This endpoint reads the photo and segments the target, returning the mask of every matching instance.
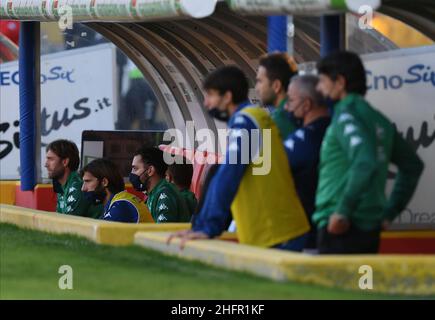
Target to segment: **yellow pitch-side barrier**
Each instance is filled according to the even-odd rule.
[[[15,202],[15,196],[17,181],[0,181],[0,203],[7,204],[14,204]]]
[[[25,228],[42,231],[61,234],[70,234],[84,237],[99,244],[122,245],[133,244],[134,234],[139,231],[173,231],[191,228],[189,223],[174,223],[160,224],[148,223],[136,224],[112,222],[60,214],[24,208],[10,205],[0,204],[0,222],[5,223],[10,223]]]
[[[332,255],[323,256],[294,253],[273,249],[265,249],[219,240],[200,240],[187,242],[183,251],[179,247],[179,240],[175,239],[170,245],[165,244],[169,233],[165,232],[138,232],[135,236],[135,244],[156,250],[168,254],[191,260],[197,260],[208,264],[233,270],[244,271],[276,280],[282,281],[286,280],[351,290],[363,290],[389,294],[424,295],[435,295],[435,256],[421,255]],[[370,275],[372,280],[372,289],[370,289]]]
[[[99,244],[120,245],[134,244],[186,259],[197,260],[212,265],[234,270],[243,271],[280,281],[293,281],[351,290],[364,290],[389,294],[401,294],[426,296],[435,295],[435,255],[341,255],[315,256],[272,249],[266,249],[239,244],[230,240],[237,240],[234,234],[225,233],[221,238],[227,240],[201,240],[187,242],[184,250],[180,250],[178,238],[169,245],[165,243],[170,232],[190,228],[190,224],[184,223],[156,224],[133,224],[110,222],[86,218],[71,216],[0,204],[0,222],[14,224],[24,228],[60,234],[71,234],[84,237]],[[372,282],[372,289],[368,288]]]

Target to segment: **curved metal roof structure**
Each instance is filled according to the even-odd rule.
[[[397,19],[413,27],[435,41],[435,0],[383,0],[383,3],[379,11],[387,15]]]
[[[224,126],[220,123],[210,119],[200,106],[202,101],[201,82],[208,72],[221,65],[238,64],[249,77],[251,86],[250,97],[255,100],[254,86],[256,69],[259,56],[267,52],[267,20],[265,16],[243,16],[232,11],[223,3],[219,3],[212,15],[204,19],[131,23],[89,23],[88,25],[112,41],[127,54],[141,70],[149,82],[167,116],[169,127],[184,128],[186,120],[193,120],[197,128],[209,127],[215,129]],[[296,16],[293,21],[295,26],[294,43],[294,54],[297,62],[318,60],[320,49],[319,17],[311,16]],[[357,34],[349,39],[350,49],[364,53],[367,47],[373,52],[390,50],[398,48],[373,29]]]
[[[268,2],[276,6],[271,9],[259,8],[247,10],[245,6],[258,2],[247,0],[229,0],[225,2],[212,0],[200,0],[190,1],[198,4],[198,12],[188,5],[189,1],[177,0],[159,1],[160,6],[152,8],[145,6],[156,2],[145,0],[118,0],[114,1],[102,0],[91,1],[85,0],[60,0],[34,1],[33,10],[21,11],[13,6],[14,0],[2,2],[0,16],[24,20],[50,21],[59,17],[60,4],[75,4],[76,15],[88,25],[118,46],[138,67],[147,79],[166,115],[168,126],[184,129],[186,121],[193,120],[197,129],[206,127],[216,129],[225,126],[209,118],[201,106],[203,99],[201,88],[202,79],[212,70],[222,65],[236,64],[244,70],[250,80],[251,87],[250,96],[255,99],[254,88],[255,74],[259,56],[266,53],[267,28],[265,15],[251,15],[260,12],[276,13],[280,12],[313,13],[310,11],[303,11],[300,7],[287,9],[277,6],[277,2],[293,4],[294,0]],[[435,40],[435,0],[384,0],[378,11],[403,21]],[[294,20],[295,29],[294,42],[294,54],[297,62],[316,60],[319,56],[320,38],[319,17],[295,15]],[[359,52],[368,47],[373,51],[393,50],[396,46],[374,30],[369,30],[349,39],[350,49]],[[334,0],[329,3],[340,3],[345,10],[348,3],[360,3],[360,0]],[[121,19],[114,14],[115,10],[123,10],[131,19]],[[94,9],[85,6],[90,2],[96,4]],[[319,8],[325,10],[337,9],[330,6]],[[132,9],[131,2],[136,3],[136,9]],[[328,3],[322,0],[312,3]],[[240,11],[248,15],[240,15]],[[113,20],[118,22],[105,22]]]

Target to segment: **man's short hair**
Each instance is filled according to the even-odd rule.
[[[220,95],[224,95],[228,91],[232,93],[233,104],[240,104],[248,99],[248,94],[249,86],[247,78],[243,71],[239,68],[235,66],[224,66],[215,70],[207,76],[202,87],[206,90],[217,90]]]
[[[166,172],[167,166],[167,165],[164,161],[163,151],[158,148],[154,147],[150,147],[144,146],[135,151],[134,157],[135,156],[140,155],[144,164],[152,165],[154,166],[157,173],[160,177],[164,177]]]
[[[297,72],[297,66],[293,59],[284,53],[271,53],[273,54],[268,54],[260,58],[259,65],[265,68],[267,77],[271,82],[278,80],[281,82],[284,91],[286,91],[290,80]]]
[[[366,73],[363,63],[359,56],[355,53],[347,51],[340,51],[331,54],[321,59],[317,64],[318,73],[326,75],[335,81],[340,74],[346,81],[346,93],[356,93],[364,96],[367,92]]]
[[[193,165],[185,158],[183,158],[182,161],[177,161],[173,164],[168,166],[168,171],[170,175],[171,175],[174,182],[177,186],[187,189],[189,189],[191,185],[193,173]]]
[[[76,171],[78,168],[80,163],[79,152],[77,147],[75,143],[71,141],[63,139],[59,139],[54,141],[47,145],[46,152],[51,151],[57,155],[57,156],[63,160],[69,158],[68,168],[72,171]]]
[[[104,177],[108,180],[108,185],[107,187],[111,193],[115,194],[125,190],[125,184],[122,176],[117,165],[113,162],[107,159],[103,159],[94,160],[84,166],[80,173],[82,178],[86,172],[88,172],[98,179],[101,182]]]
[[[299,93],[301,97],[310,99],[314,105],[319,106],[324,106],[324,99],[321,93],[316,89],[319,79],[316,75],[295,75],[291,80],[290,84],[295,84]]]

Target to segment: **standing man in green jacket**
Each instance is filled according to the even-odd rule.
[[[95,218],[99,218],[103,212],[103,207],[100,205],[94,205],[83,197],[81,190],[83,182],[77,171],[80,162],[78,149],[74,142],[62,139],[51,142],[46,148],[46,159],[45,166],[49,176],[52,180],[53,186],[53,190],[57,195],[57,203],[56,210],[58,213],[81,216]]]
[[[324,96],[335,102],[333,119],[325,135],[321,148],[319,182],[316,195],[316,210],[313,216],[313,221],[318,227],[318,243],[319,253],[332,254],[378,253],[381,229],[395,219],[405,208],[412,196],[424,167],[422,162],[410,145],[403,139],[394,126],[382,113],[372,107],[364,98],[367,90],[365,69],[359,56],[350,52],[338,52],[323,58],[318,64],[319,82],[317,88]],[[387,201],[385,194],[385,188],[388,175],[389,163],[395,164],[398,169],[393,190]]]
[[[273,53],[265,56],[260,59],[259,66],[256,77],[256,84],[255,89],[261,101],[264,106],[272,106],[271,116],[278,128],[281,138],[284,139],[298,128],[294,117],[284,108],[287,102],[287,90],[290,80],[297,72],[297,67],[295,63],[288,55],[281,53]]]

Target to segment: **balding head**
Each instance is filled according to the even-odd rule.
[[[322,106],[324,105],[322,96],[316,89],[319,80],[317,76],[313,75],[295,75],[291,80],[290,85],[293,85],[295,89],[302,98],[310,99],[315,107]]]

